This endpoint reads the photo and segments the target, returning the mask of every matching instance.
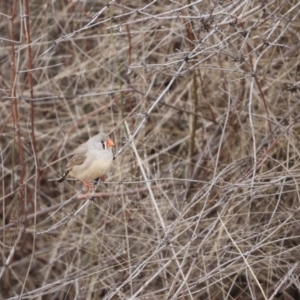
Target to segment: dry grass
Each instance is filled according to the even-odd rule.
[[[104,6],[104,1],[15,1],[0,1],[1,186],[1,238],[0,299],[269,299],[296,299],[300,294],[299,272],[300,214],[298,178],[299,168],[299,125],[300,47],[299,36],[300,4],[299,0],[149,1],[111,1],[109,6]],[[116,159],[106,182],[98,187],[95,201],[89,201],[79,182],[70,180],[59,185],[49,180],[60,176],[66,163],[66,156],[73,148],[100,130],[109,133],[116,143]]]

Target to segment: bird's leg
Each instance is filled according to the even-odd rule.
[[[100,183],[105,181],[105,177],[104,175],[100,177],[95,179],[93,182],[93,185],[86,181],[82,180],[81,180],[89,192],[90,189],[92,191],[92,195],[89,200],[94,201],[95,199],[94,194],[96,190],[96,189]]]
[[[94,188],[94,186],[88,182],[83,180],[81,180],[87,189],[89,192],[89,190],[93,190]]]

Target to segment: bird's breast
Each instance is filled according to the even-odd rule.
[[[111,152],[111,156],[106,157],[102,155],[92,155],[88,156],[89,158],[81,165],[74,166],[70,172],[70,175],[81,180],[87,181],[91,181],[106,174],[109,170],[110,167],[112,163],[112,154]]]

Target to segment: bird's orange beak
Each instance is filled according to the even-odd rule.
[[[107,141],[107,147],[111,147],[115,146],[114,142],[109,138]]]

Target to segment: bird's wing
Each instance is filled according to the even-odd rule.
[[[66,166],[66,170],[71,170],[74,166],[83,164],[85,161],[87,157],[87,151],[85,150],[86,151],[82,151],[75,153],[74,154],[68,162]]]
[[[74,166],[83,164],[85,161],[87,156],[88,148],[86,144],[87,143],[85,143],[81,145],[73,151],[73,155],[66,165],[66,168],[64,173],[61,178],[56,181],[59,182],[59,183],[63,181],[64,181],[68,174],[73,168]]]

